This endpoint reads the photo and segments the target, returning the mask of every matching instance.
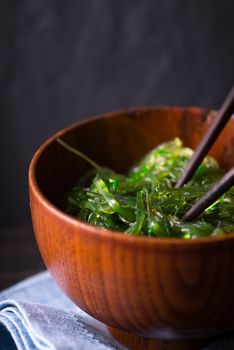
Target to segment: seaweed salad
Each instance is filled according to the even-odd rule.
[[[64,207],[65,212],[81,220],[105,229],[122,232],[129,235],[164,238],[168,237],[190,239],[208,236],[219,236],[234,232],[234,191],[233,187],[202,213],[196,221],[186,222],[181,219],[194,203],[208,191],[213,184],[221,178],[224,173],[215,159],[209,156],[205,158],[190,181],[180,189],[173,188],[193,155],[193,150],[184,146],[179,137],[168,142],[162,143],[145,155],[142,160],[125,175],[119,174],[109,169],[100,166],[80,152],[59,139],[57,141],[66,148],[82,157],[94,167],[94,171],[87,186],[77,185],[65,196]]]

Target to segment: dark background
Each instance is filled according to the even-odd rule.
[[[217,108],[233,83],[234,71],[234,29],[233,22],[234,4],[233,0],[149,0],[145,1],[117,0],[48,0],[0,1],[0,105],[1,129],[0,146],[1,154],[0,189],[0,226],[18,225],[28,223],[30,219],[28,202],[27,173],[29,162],[34,152],[45,139],[59,129],[81,119],[100,113],[123,108],[147,105],[196,105]]]

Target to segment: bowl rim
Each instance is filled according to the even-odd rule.
[[[50,201],[41,190],[37,182],[36,178],[37,164],[40,157],[46,150],[50,144],[51,144],[59,137],[76,128],[102,119],[106,119],[126,114],[141,112],[163,110],[174,111],[178,110],[196,112],[194,113],[202,112],[206,112],[207,115],[214,110],[191,106],[182,107],[178,106],[147,106],[136,108],[122,109],[97,115],[71,124],[55,133],[45,141],[43,143],[34,154],[30,162],[28,174],[29,184],[29,188],[33,193],[39,202],[53,215],[75,227],[84,229],[87,232],[100,235],[107,238],[119,240],[125,243],[139,243],[140,245],[144,244],[152,246],[159,245],[189,245],[212,244],[216,244],[219,242],[230,240],[234,240],[234,233],[228,233],[227,235],[219,237],[214,237],[210,236],[206,237],[192,239],[176,238],[165,238],[142,236],[127,235],[120,231],[114,231],[97,227],[97,226],[89,224],[71,216],[60,209]]]

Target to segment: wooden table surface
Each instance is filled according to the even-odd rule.
[[[31,225],[26,226],[6,227],[0,229],[0,291],[5,288],[10,286],[23,279],[45,269],[44,265],[40,256],[35,240],[33,230]]]

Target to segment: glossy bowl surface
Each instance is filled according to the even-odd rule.
[[[194,240],[170,239],[162,239],[128,236],[123,234],[100,229],[77,220],[59,209],[62,197],[89,168],[85,162],[67,151],[55,141],[58,136],[79,149],[99,163],[120,172],[124,172],[141,159],[144,154],[158,144],[178,136],[190,147],[195,148],[203,134],[215,116],[214,112],[197,108],[182,108],[152,107],[133,110],[120,111],[97,117],[81,122],[59,132],[44,143],[34,156],[30,166],[29,175],[30,198],[32,218],[37,242],[45,264],[60,287],[75,303],[92,316],[109,325],[141,336],[164,339],[184,339],[204,337],[223,332],[234,328],[234,233],[222,238],[206,238]],[[234,119],[232,118],[213,148],[211,154],[227,169],[234,165]]]

